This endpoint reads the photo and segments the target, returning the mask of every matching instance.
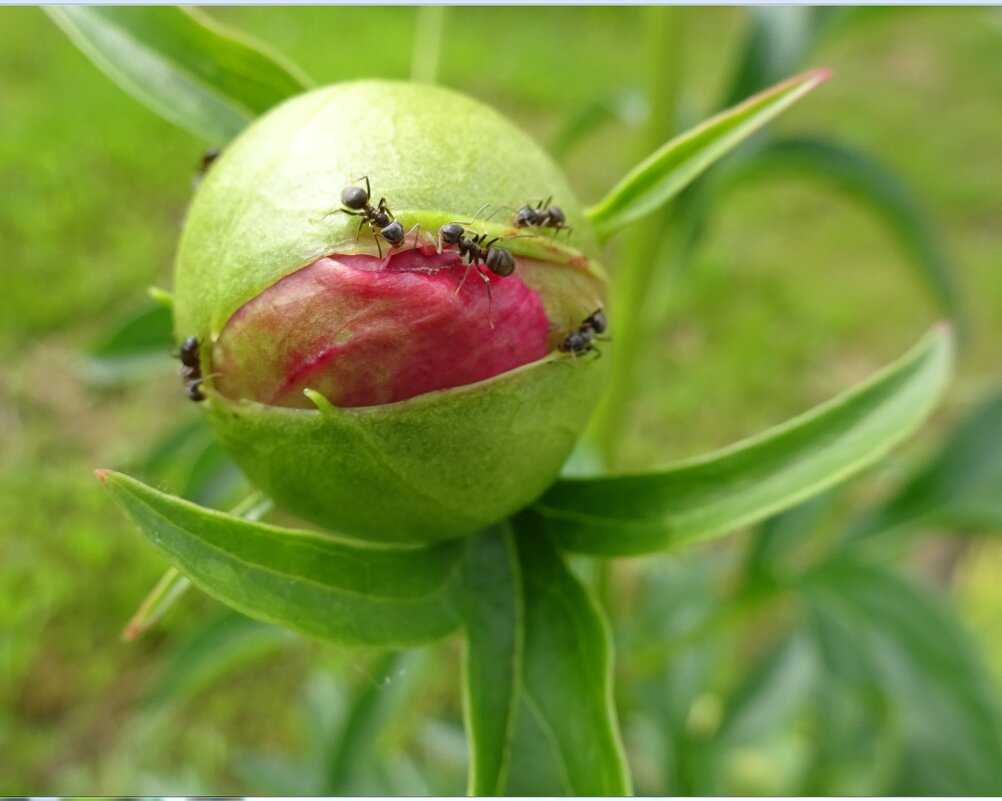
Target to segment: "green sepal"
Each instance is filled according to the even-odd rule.
[[[827,489],[875,462],[916,428],[929,415],[947,383],[953,359],[953,339],[949,327],[939,325],[911,351],[868,381],[803,415],[734,446],[660,470],[640,474],[558,481],[532,508],[564,549],[605,556],[633,555],[664,550],[697,540],[706,540],[773,515]]]
[[[354,537],[393,542],[431,542],[469,534],[506,518],[538,497],[551,482],[570,453],[601,389],[607,360],[587,354],[578,358],[559,354],[473,385],[421,395],[403,402],[363,408],[337,409],[312,392],[316,410],[278,408],[247,401],[230,401],[212,392],[206,404],[209,421],[220,440],[252,481],[283,506],[308,520]]]
[[[352,646],[399,647],[434,641],[452,632],[460,623],[460,606],[462,542],[447,542],[425,547],[390,547],[353,542],[324,533],[289,529],[253,522],[199,506],[154,489],[128,476],[102,469],[97,475],[123,510],[172,564],[202,590],[250,617],[281,625],[312,637]]]

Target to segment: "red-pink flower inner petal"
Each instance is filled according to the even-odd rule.
[[[212,352],[216,387],[223,395],[287,407],[310,407],[303,389],[315,389],[339,407],[369,406],[404,400],[425,393],[478,382],[546,356],[548,323],[540,297],[515,275],[501,278],[484,270],[491,288],[475,267],[468,271],[455,252],[438,253],[426,248],[400,252],[383,259],[366,255],[334,255],[323,258],[277,282],[239,310],[226,325]]]

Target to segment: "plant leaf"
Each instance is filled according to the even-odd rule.
[[[467,638],[465,704],[471,763],[469,792],[473,795],[628,795],[629,781],[612,702],[612,670],[608,632],[596,606],[544,534],[530,518],[515,521],[519,531],[493,530],[477,536],[471,543],[468,563]]]
[[[69,37],[102,71],[129,93],[169,121],[214,144],[223,144],[242,130],[248,122],[285,99],[305,90],[311,82],[296,69],[254,41],[230,31],[200,12],[175,7],[63,6],[44,9]]]
[[[847,8],[796,6],[746,7],[745,12],[750,19],[750,24],[724,105],[731,105],[752,94],[760,91],[800,68],[823,34],[840,18],[848,12]]]
[[[861,385],[799,417],[729,448],[657,471],[639,474],[558,481],[532,508],[562,547],[575,551],[606,556],[643,554],[718,536],[786,509],[836,484],[876,461],[917,427],[930,412],[946,384],[952,361],[952,337],[947,326],[938,326],[906,355]]]
[[[347,645],[392,646],[411,645],[438,639],[455,629],[461,621],[457,603],[462,543],[455,541],[415,548],[366,545],[313,532],[285,529],[246,520],[205,508],[153,489],[135,479],[110,471],[98,471],[99,477],[128,516],[192,583],[217,599],[254,618],[282,625],[313,637]]]
[[[927,464],[910,477],[895,495],[861,522],[851,535],[854,539],[874,534],[923,526],[954,526],[958,528],[1002,532],[1002,393],[995,392],[981,403],[972,413],[957,425],[938,454]]]
[[[812,615],[826,632],[819,642],[827,669],[860,686],[869,697],[877,696],[875,715],[890,715],[901,754],[890,787],[881,788],[887,795],[994,795],[1002,791],[1002,723],[998,694],[979,655],[963,631],[962,625],[932,593],[885,568],[866,564],[847,556],[827,562],[801,583]]]
[[[225,676],[242,669],[288,647],[296,639],[292,632],[253,620],[230,610],[225,610],[197,627],[172,651],[163,672],[158,678],[146,702],[146,711],[151,712],[168,707],[172,707]]]
[[[587,217],[602,237],[607,237],[624,225],[653,211],[673,197],[712,164],[828,78],[830,74],[824,70],[812,70],[752,97],[740,104],[713,117],[694,129],[671,140],[634,168],[599,202],[587,210]]]
[[[829,181],[860,201],[867,204],[883,218],[910,257],[919,278],[927,287],[936,303],[958,324],[964,323],[966,318],[956,271],[936,234],[936,227],[923,211],[914,194],[889,168],[862,152],[833,141],[809,137],[791,137],[771,141],[743,162],[727,179],[732,182],[752,175],[772,177],[785,170]]]
[[[82,366],[85,379],[98,386],[116,386],[143,379],[169,370],[171,366],[170,351],[173,342],[171,310],[161,304],[149,301],[142,310],[118,321],[99,344],[89,350],[83,357]]]

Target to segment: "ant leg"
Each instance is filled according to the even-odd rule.
[[[366,186],[366,195],[367,195],[366,199],[367,203],[371,197],[371,188],[367,174],[366,176],[363,176]]]
[[[480,276],[487,286],[488,300],[489,304],[488,311],[489,326],[493,330],[495,326],[494,325],[492,315],[492,292],[491,281],[489,277],[482,269],[482,268],[478,266],[477,271]]]
[[[490,206],[489,202],[486,202],[478,209],[470,223],[467,224],[471,225],[474,224],[479,217],[481,213],[485,211]]]
[[[394,220],[395,218],[393,214],[387,206],[385,197],[381,197],[378,205],[377,210],[385,212],[390,219],[390,220]]]
[[[484,218],[484,222],[488,222],[492,218],[501,210],[506,210],[510,212],[514,215],[517,211],[513,207],[502,204],[496,207],[494,211],[486,217]]]
[[[356,233],[355,245],[356,250],[358,245],[361,230],[366,221],[365,221],[364,217],[360,222],[359,226]]]
[[[467,267],[461,280],[454,293],[454,295],[458,295],[468,276],[473,266],[472,262],[467,265]]]

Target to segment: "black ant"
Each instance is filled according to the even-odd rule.
[[[182,366],[180,373],[185,383],[185,390],[188,398],[196,402],[205,400],[205,396],[201,391],[200,386],[204,379],[202,375],[199,355],[200,347],[197,337],[189,336],[183,342],[180,348],[179,356]]]
[[[586,318],[578,328],[566,336],[558,345],[558,351],[565,353],[576,355],[591,351],[601,354],[592,342],[607,330],[607,322],[603,309],[598,309]]]
[[[481,264],[491,272],[501,277],[511,276],[515,269],[515,261],[513,255],[508,250],[495,246],[501,236],[488,240],[488,234],[484,233],[478,235],[465,228],[463,224],[454,222],[442,226],[439,230],[439,248],[444,244],[456,246],[460,256],[466,258],[468,266],[456,290],[457,294],[465,282],[471,269],[475,268],[487,287],[489,303],[489,319],[492,302],[492,294],[490,278],[482,269]]]
[[[359,227],[360,233],[362,225],[368,225],[375,238],[380,258],[383,256],[376,233],[380,235],[394,247],[399,246],[404,240],[405,232],[401,223],[395,219],[392,213],[387,207],[385,198],[381,198],[377,207],[370,206],[371,190],[368,177],[364,176],[365,188],[358,186],[350,186],[342,190],[340,198],[343,208],[339,210],[349,215],[362,217]]]
[[[569,233],[572,229],[565,225],[566,221],[564,213],[558,206],[550,205],[552,196],[534,206],[526,204],[515,212],[514,226],[519,228],[532,226],[552,228],[556,231],[565,230]]]
[[[221,148],[211,148],[204,151],[193,179],[193,188],[197,188],[208,172],[210,168],[221,153]]]

